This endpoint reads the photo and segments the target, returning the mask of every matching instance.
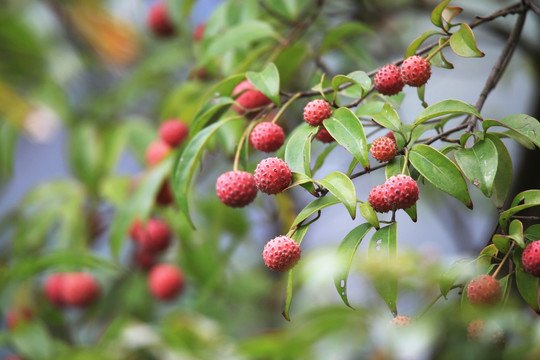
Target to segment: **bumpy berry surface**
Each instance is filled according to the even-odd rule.
[[[46,280],[44,286],[44,291],[47,298],[53,305],[60,306],[65,305],[62,296],[62,287],[64,276],[64,274],[60,273],[56,273],[49,276]]]
[[[389,64],[384,66],[378,70],[374,77],[374,85],[376,90],[380,93],[384,95],[394,95],[398,93],[402,90],[405,85],[401,77],[401,73],[400,68],[393,64]]]
[[[502,293],[501,287],[498,281],[491,276],[483,274],[476,277],[470,281],[467,287],[467,299],[471,305],[476,305],[483,306],[492,305],[496,303],[501,299]]]
[[[171,147],[166,143],[161,140],[158,140],[153,142],[147,147],[146,152],[146,161],[149,166],[154,166],[160,163],[171,151]]]
[[[238,114],[242,115],[248,110],[259,108],[268,104],[272,101],[253,86],[248,80],[244,80],[237,85],[234,89],[232,93],[233,96],[237,94],[243,93],[237,97],[235,101],[240,105],[240,107],[235,104],[233,108]]]
[[[385,185],[386,194],[386,200],[392,209],[406,209],[415,204],[419,196],[419,190],[416,181],[409,176],[405,175],[395,175],[386,180]]]
[[[498,326],[494,326],[490,329],[486,329],[485,321],[479,320],[474,320],[469,323],[467,330],[467,336],[470,341],[481,342],[486,342],[490,344],[494,345],[501,349],[505,347],[505,339],[504,332]]]
[[[281,192],[291,183],[292,174],[287,164],[282,160],[276,157],[272,157],[262,160],[257,166],[254,175],[257,188],[263,192],[269,194],[276,194]]]
[[[540,277],[540,240],[538,240],[528,244],[525,248],[522,254],[522,261],[525,271],[536,277]]]
[[[326,129],[320,129],[316,136],[316,139],[321,142],[326,143],[330,143],[335,141],[335,140]]]
[[[161,124],[158,131],[159,131],[160,139],[171,147],[177,147],[181,145],[187,137],[189,132],[189,127],[183,122],[179,120],[175,119],[171,119],[166,121]]]
[[[161,300],[169,300],[177,296],[182,290],[184,286],[184,279],[183,274],[179,268],[173,265],[167,264],[160,264],[154,266],[151,270],[148,277],[148,286],[153,296]]]
[[[167,6],[165,1],[158,1],[152,5],[149,11],[147,20],[148,26],[154,34],[158,37],[166,38],[175,35],[175,28],[168,14]]]
[[[407,58],[403,62],[401,66],[401,77],[404,82],[409,85],[415,87],[419,87],[425,84],[428,80],[430,78],[431,72],[430,64],[427,60],[420,56],[415,55]]]
[[[255,198],[257,194],[257,188],[254,176],[248,172],[240,171],[229,171],[219,176],[216,183],[216,192],[220,200],[226,205],[232,207],[242,207],[251,203]]]
[[[90,305],[99,297],[100,291],[98,284],[92,275],[85,273],[65,273],[63,277],[61,289],[62,299],[65,305],[77,307],[84,307]]]
[[[169,227],[164,221],[157,219],[153,218],[149,219],[144,227],[144,233],[138,238],[138,242],[141,247],[145,250],[151,252],[159,252],[165,250],[169,246],[171,235]]]
[[[387,136],[383,136],[374,140],[371,145],[370,152],[374,158],[380,162],[384,162],[392,160],[396,155],[397,151],[397,147],[396,142]]]
[[[385,213],[392,210],[392,206],[388,202],[386,198],[386,189],[384,185],[376,185],[370,192],[368,197],[368,201],[370,205],[376,212]]]
[[[398,327],[404,327],[409,325],[413,322],[412,318],[409,317],[405,315],[397,315],[390,321],[391,325]]]
[[[282,127],[276,124],[269,122],[261,122],[254,127],[251,132],[249,138],[250,142],[254,148],[260,151],[267,152],[272,152],[276,151],[283,145],[285,137]]]
[[[286,236],[279,236],[269,241],[264,247],[263,256],[265,264],[272,270],[281,272],[289,270],[297,264],[301,256],[301,249],[297,242]]]
[[[303,111],[303,116],[304,120],[311,126],[315,127],[316,126],[322,125],[322,121],[330,117],[332,113],[332,109],[327,101],[321,99],[317,99],[308,103],[305,107]]]

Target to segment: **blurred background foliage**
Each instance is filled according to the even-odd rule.
[[[264,241],[283,232],[299,209],[297,193],[258,199],[253,210],[230,210],[217,201],[213,188],[217,174],[230,169],[235,146],[246,124],[223,126],[206,157],[196,187],[196,232],[176,206],[156,206],[154,199],[163,180],[169,176],[175,155],[157,168],[144,168],[145,149],[157,136],[157,125],[169,118],[179,118],[189,124],[219,80],[250,70],[259,71],[270,60],[279,70],[282,89],[290,92],[312,88],[326,72],[327,78],[357,70],[368,71],[401,56],[437,3],[433,1],[328,1],[312,26],[303,30],[301,22],[317,14],[314,0],[290,0],[167,1],[177,33],[172,39],[157,39],[147,28],[146,17],[152,1],[46,0],[4,0],[0,13],[0,197],[8,191],[27,191],[13,206],[3,206],[0,223],[0,308],[4,314],[12,309],[29,308],[33,315],[29,322],[0,334],[1,357],[13,352],[28,359],[448,359],[540,358],[540,322],[518,299],[511,299],[507,307],[473,316],[497,319],[510,345],[502,352],[491,345],[467,342],[465,329],[472,314],[460,311],[459,295],[455,289],[406,331],[387,326],[391,316],[365,276],[366,267],[362,253],[356,256],[351,275],[355,311],[343,306],[331,283],[335,246],[322,243],[305,252],[296,277],[291,323],[281,317],[287,279],[264,269],[260,254]],[[146,288],[146,274],[133,265],[133,247],[125,235],[133,215],[162,217],[173,228],[176,241],[160,260],[179,264],[187,278],[187,289],[178,299],[164,304],[153,299]],[[456,258],[431,259],[421,250],[400,252],[393,275],[400,279],[400,299],[415,317],[438,295],[440,276]],[[102,287],[102,298],[88,310],[60,310],[47,303],[42,291],[43,278],[56,271],[84,271],[94,273]],[[28,140],[44,144],[58,140],[59,132],[65,155],[52,161],[65,164],[68,174],[62,178],[44,178],[42,174],[32,175],[44,180],[30,189],[22,189],[12,182],[18,166],[17,145]],[[539,73],[538,20],[534,19],[519,45],[534,92],[519,95],[532,99],[538,96]],[[538,187],[538,151],[522,154],[522,169],[513,190]],[[455,2],[465,7],[464,22],[511,4],[507,1]],[[286,111],[284,127],[287,134],[301,122],[299,105]],[[505,38],[510,28],[503,22],[487,25],[487,32]],[[204,22],[206,26],[202,40],[193,41],[194,27]],[[540,110],[537,106],[529,112],[538,118]]]

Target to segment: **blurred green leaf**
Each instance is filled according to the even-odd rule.
[[[33,322],[17,328],[11,335],[11,341],[18,354],[28,358],[38,360],[45,359],[49,359],[53,356],[54,348],[53,340],[44,326],[39,322]]]
[[[356,215],[356,203],[357,205],[356,191],[354,185],[349,177],[338,171],[328,174],[324,179],[316,181],[329,190],[332,194],[342,202],[347,209],[352,219],[355,219]]]
[[[247,72],[246,75],[247,79],[259,90],[270,99],[278,106],[281,106],[279,93],[280,89],[280,78],[278,69],[274,63],[270,63],[260,72]]]
[[[16,147],[18,136],[18,131],[14,126],[0,118],[0,186],[8,180],[11,176],[13,172],[13,164]]]
[[[321,45],[320,52],[322,54],[329,50],[333,47],[343,42],[346,38],[360,35],[370,33],[373,31],[363,23],[355,22],[349,22],[341,24],[334,28],[327,31],[325,35]]]
[[[381,111],[371,115],[372,119],[377,123],[382,126],[390,130],[398,132],[401,131],[401,121],[398,114],[390,104],[385,103]]]
[[[309,51],[305,44],[300,43],[296,43],[283,49],[275,60],[275,64],[279,72],[280,78],[280,83],[283,88],[290,88],[297,84],[297,73],[302,70],[304,62],[309,59]],[[282,0],[288,3],[288,0]]]
[[[446,298],[447,294],[453,287],[457,281],[462,275],[466,273],[467,268],[471,264],[463,262],[456,262],[446,271],[442,273],[439,283],[440,290],[442,295]]]
[[[204,104],[195,116],[195,117],[190,127],[190,138],[192,138],[208,124],[218,120],[230,107],[234,102],[233,98],[227,97],[218,97],[211,100]]]
[[[483,192],[486,197],[490,197],[492,193],[493,184],[497,173],[498,159],[497,149],[491,140],[487,139],[485,140],[476,142],[471,148],[457,150],[454,155],[457,163],[460,167],[465,175],[473,185],[477,187]]]
[[[427,107],[418,115],[414,122],[415,126],[420,124],[428,120],[445,115],[452,114],[470,114],[475,116],[481,119],[482,118],[476,109],[471,105],[459,100],[453,99],[446,99],[448,100],[443,100]]]
[[[478,49],[477,45],[476,40],[473,33],[471,28],[466,23],[462,23],[459,30],[452,34],[450,38],[450,45],[453,51],[458,55],[464,57],[483,57],[485,54]]]

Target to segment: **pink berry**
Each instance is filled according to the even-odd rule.
[[[522,254],[522,261],[525,271],[530,274],[536,277],[540,277],[540,240],[537,240],[530,243],[526,246]]]
[[[77,307],[85,307],[90,305],[97,300],[100,294],[100,290],[98,284],[92,275],[85,273],[80,273],[67,273],[63,274],[61,290],[61,297],[65,305]]]
[[[46,280],[44,286],[44,291],[46,296],[50,303],[54,305],[59,307],[64,305],[64,301],[62,297],[62,287],[64,278],[64,274],[60,273],[56,273],[49,276]]]
[[[412,324],[413,320],[413,319],[408,316],[404,315],[398,315],[391,319],[390,324],[397,327],[405,327]]]
[[[487,306],[496,304],[501,298],[502,294],[502,290],[500,285],[498,281],[491,276],[483,274],[476,277],[470,281],[467,287],[467,299],[471,305],[483,306]]]
[[[419,195],[419,190],[416,181],[409,176],[405,175],[395,175],[386,180],[384,185],[386,200],[392,209],[406,209],[414,205],[418,199]]]
[[[173,265],[167,264],[158,264],[153,267],[150,272],[148,278],[148,284],[150,291],[155,298],[162,300],[170,300],[177,296],[183,290],[184,284],[184,279],[183,274],[179,268]]]
[[[171,119],[166,121],[161,124],[158,131],[159,131],[160,139],[171,147],[177,147],[181,145],[187,137],[189,132],[189,128],[184,122],[175,119]]]
[[[279,236],[269,241],[264,247],[263,256],[265,264],[271,269],[275,271],[283,272],[288,270],[295,266],[299,260],[301,255],[301,249],[297,242],[286,236]]]
[[[283,129],[278,125],[274,123],[268,122],[261,122],[254,127],[251,132],[249,138],[250,142],[254,148],[260,151],[267,152],[267,153],[276,151],[283,145],[285,137]]]
[[[370,205],[376,212],[385,213],[392,210],[392,206],[387,202],[386,195],[386,189],[384,185],[376,185],[370,192],[368,197],[368,201]]]
[[[282,192],[290,183],[292,178],[292,174],[287,164],[282,160],[276,157],[263,159],[257,166],[254,175],[257,188],[263,192],[269,194],[276,194]]]
[[[173,36],[175,33],[175,27],[173,23],[168,14],[167,6],[165,1],[158,1],[152,5],[149,11],[147,21],[148,26],[155,36],[163,38],[167,38]]]
[[[394,141],[396,141],[395,136],[393,131],[391,131],[386,134],[384,135],[387,137],[393,140]]]
[[[250,111],[264,106],[270,103],[271,100],[253,86],[248,80],[244,80],[233,89],[232,96],[242,93],[235,100],[238,105],[233,105],[233,109],[239,114],[242,115]]]
[[[392,160],[396,156],[397,152],[397,147],[396,142],[389,137],[384,136],[374,140],[371,145],[370,152],[374,158],[380,162],[386,162]]]
[[[155,265],[156,261],[156,254],[152,252],[150,252],[145,249],[141,248],[137,248],[133,254],[133,261],[136,266],[146,271],[153,267]]]
[[[330,105],[327,101],[320,99],[315,99],[317,100],[310,101],[305,107],[303,111],[303,118],[309,125],[314,127],[322,125],[323,121],[331,116],[332,112]]]
[[[316,139],[321,142],[326,143],[330,143],[335,141],[335,140],[326,129],[320,129],[316,136]]]
[[[158,140],[153,142],[147,147],[146,152],[146,161],[149,166],[155,166],[161,162],[171,151],[171,147],[166,143],[160,140]]]
[[[254,176],[248,172],[240,171],[229,171],[219,176],[216,183],[216,192],[220,200],[226,205],[232,207],[243,207],[251,203],[255,198],[257,194],[257,188]]]
[[[171,235],[170,230],[167,224],[164,221],[154,218],[149,219],[144,227],[144,233],[138,238],[138,242],[141,247],[147,251],[156,253],[164,250],[168,247],[170,243]]]
[[[419,87],[425,84],[429,79],[431,74],[431,70],[429,62],[421,56],[415,56],[417,55],[406,58],[403,62],[401,66],[401,77],[404,82],[409,85],[415,87]]]
[[[401,73],[400,68],[393,64],[389,64],[384,66],[378,70],[374,77],[374,85],[376,90],[380,93],[384,95],[393,95],[397,94],[402,90],[405,85],[401,77]]]

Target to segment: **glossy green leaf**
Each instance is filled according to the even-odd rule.
[[[190,188],[192,180],[195,175],[198,165],[206,144],[213,135],[224,125],[238,118],[234,117],[221,120],[203,129],[192,138],[182,153],[175,168],[171,182],[176,201],[181,209],[189,220],[193,228],[193,223],[190,217],[189,208],[189,195],[192,192]]]
[[[363,127],[360,121],[350,109],[346,108],[340,108],[334,111],[331,118],[324,120],[324,125],[328,132],[333,136],[335,140],[354,156],[365,169],[369,169],[370,165],[369,162],[367,141]]]
[[[518,245],[523,248],[525,247],[525,244],[523,236],[523,226],[522,222],[516,219],[510,223],[509,230],[509,237],[510,237],[515,240]]]
[[[417,125],[434,118],[450,114],[470,114],[475,116],[481,119],[481,117],[477,110],[471,105],[464,102],[460,100],[452,99],[443,100],[427,107],[418,115],[414,122],[414,125]]]
[[[498,252],[498,251],[497,247],[493,244],[492,244],[485,246],[480,253],[477,259],[476,264],[480,271],[487,273],[490,271],[485,269],[489,269],[492,264],[492,259],[497,256]]]
[[[492,187],[492,194],[491,199],[499,209],[503,207],[512,182],[513,170],[512,159],[504,143],[496,136],[487,133],[486,138],[493,143],[497,151],[498,161],[497,170]]]
[[[492,239],[493,244],[495,245],[500,252],[505,254],[509,251],[511,238],[508,236],[498,235],[494,235]]]
[[[285,153],[284,158],[291,171],[302,173],[310,177],[311,175],[310,163],[311,159],[311,141],[319,129],[310,126],[307,124],[302,124],[296,128],[290,136],[285,148]]]
[[[483,141],[479,141],[470,148],[457,150],[455,153],[455,159],[465,175],[473,185],[477,187],[483,192],[486,197],[490,197],[492,194],[492,189],[497,171],[498,161],[498,156],[496,146],[488,139]]]
[[[372,101],[368,102],[364,102],[356,108],[355,114],[359,117],[372,118],[373,115],[382,111],[383,107],[383,106],[388,103],[381,101]]]
[[[259,90],[270,99],[278,106],[282,105],[281,104],[279,95],[280,87],[280,78],[278,70],[274,63],[270,63],[260,72],[247,72],[246,75],[247,79]]]
[[[342,300],[346,306],[351,307],[347,295],[347,285],[348,277],[354,256],[358,247],[365,236],[369,232],[372,227],[369,223],[365,223],[356,227],[347,234],[338,247],[337,252],[338,263],[341,265],[334,275],[334,281],[336,289]]]
[[[462,23],[459,30],[452,34],[450,38],[450,46],[454,52],[458,55],[464,57],[483,57],[485,54],[478,49],[475,37],[470,26],[465,23]]]
[[[534,143],[538,147],[540,147],[540,122],[536,119],[528,115],[524,114],[516,114],[514,115],[507,116],[500,120],[495,120],[489,119],[485,120],[482,124],[484,130],[494,126],[502,126]]]
[[[318,181],[321,185],[328,189],[332,194],[342,202],[347,209],[352,219],[355,219],[356,215],[356,207],[357,201],[356,194],[356,190],[350,178],[344,174],[338,171],[336,171],[329,174],[323,179]]]
[[[305,174],[296,172],[292,172],[292,177],[290,185],[284,190],[284,191],[295,186],[301,185],[307,183],[312,182],[313,180]]]
[[[349,37],[356,36],[372,32],[372,30],[368,27],[362,23],[358,22],[349,22],[338,25],[336,28],[331,29],[325,33],[324,38],[321,45],[320,52],[322,54],[343,41]]]
[[[536,224],[530,226],[525,230],[524,235],[526,238],[532,241],[540,240],[540,224]]]
[[[521,211],[532,207],[540,205],[540,190],[529,190],[520,193],[515,197],[509,209],[503,212],[499,217],[499,223],[502,229],[506,229],[508,222],[512,216]]]
[[[445,0],[435,7],[435,8],[432,12],[430,18],[432,23],[436,26],[441,28],[443,27],[443,23],[442,14],[447,5],[449,4],[451,0]]]
[[[445,35],[439,31],[435,30],[429,30],[427,31],[426,31],[419,37],[412,42],[407,49],[404,56],[405,59],[416,54],[416,52],[422,43],[430,37],[436,35]]]
[[[368,272],[377,291],[386,303],[392,313],[397,313],[397,289],[398,285],[397,280],[394,275],[387,272],[387,268],[392,267],[389,265],[395,262],[397,250],[397,223],[395,223],[377,230],[371,239],[368,248],[368,257],[370,265]]]
[[[310,216],[326,207],[342,202],[333,195],[327,195],[314,200],[310,203],[303,209],[302,209],[293,222],[290,228],[293,228],[299,224]]]
[[[375,228],[378,229],[380,228],[379,220],[375,211],[370,205],[368,202],[364,202],[366,203],[360,203],[359,205],[359,209],[360,213],[364,219]]]
[[[540,312],[538,301],[538,294],[539,280],[538,278],[523,271],[517,268],[515,274],[516,280],[516,284],[519,292],[521,296],[534,311],[538,313]]]
[[[436,187],[441,190],[458,199],[469,208],[472,209],[473,205],[468,190],[467,185],[463,176],[455,164],[442,154],[435,149],[427,145],[420,144],[414,146],[409,153],[409,159],[411,163],[419,172],[423,176]]]
[[[401,131],[401,121],[398,114],[393,107],[389,103],[385,103],[381,111],[378,113],[372,115],[372,118],[375,122],[388,129],[396,132]]]

